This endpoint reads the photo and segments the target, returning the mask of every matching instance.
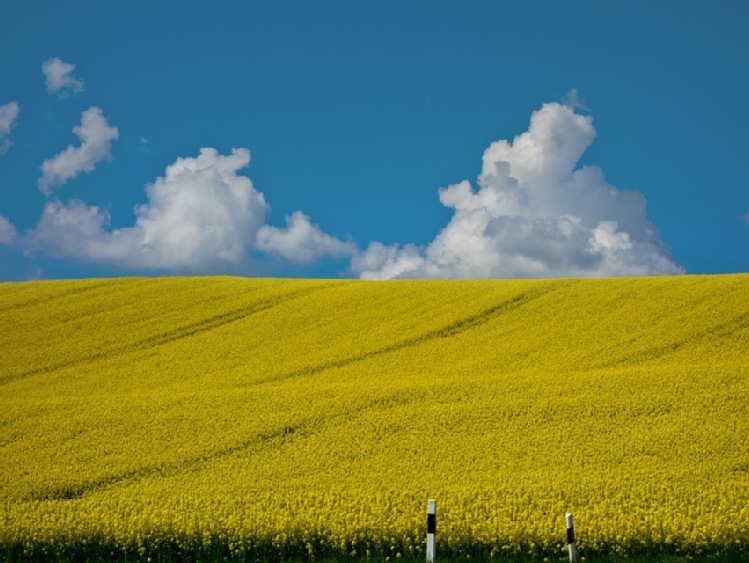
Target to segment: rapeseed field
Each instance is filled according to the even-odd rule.
[[[558,560],[566,557],[565,512],[574,513],[578,551],[582,556],[732,553],[749,557],[749,274],[589,280],[456,281],[390,281],[240,279],[224,277],[25,282],[0,284],[0,557],[10,560],[68,558],[190,559],[204,555],[251,560],[424,558],[426,499],[437,500],[437,556],[450,558],[528,556]]]

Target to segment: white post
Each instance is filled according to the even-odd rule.
[[[577,555],[575,541],[574,529],[573,522],[573,518],[571,513],[567,513],[566,516],[567,540],[568,544],[569,554],[570,561],[573,562],[577,561]]]
[[[427,507],[427,533],[426,556],[426,562],[433,562],[435,558],[435,545],[436,523],[436,501],[433,499],[429,499]]]

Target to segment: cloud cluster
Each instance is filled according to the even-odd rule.
[[[81,93],[84,89],[84,85],[83,81],[74,75],[75,65],[67,63],[56,57],[49,59],[42,64],[42,70],[45,76],[45,85],[48,93],[55,93],[61,98],[67,97],[71,93]]]
[[[309,263],[326,256],[351,256],[357,252],[355,245],[326,234],[299,210],[286,218],[286,228],[279,228],[266,224],[266,215],[269,209],[264,197],[240,171],[250,163],[250,152],[246,149],[233,149],[230,155],[220,155],[214,148],[203,148],[197,157],[180,158],[166,168],[164,175],[146,187],[147,203],[136,207],[134,225],[123,228],[112,228],[108,211],[76,199],[64,202],[57,198],[48,200],[36,227],[19,236],[14,226],[7,218],[0,216],[0,245],[19,246],[26,252],[39,252],[111,265],[115,267],[185,272],[218,272],[247,263],[251,252],[263,252],[292,262]],[[100,161],[111,158],[111,143],[119,137],[118,128],[109,124],[101,109],[93,106],[82,113],[80,123],[72,130],[80,140],[80,146],[70,146],[41,164],[38,188],[49,197],[54,189],[83,172],[91,172]],[[51,57],[42,64],[48,92],[64,96],[83,91],[83,82],[72,74],[76,66]],[[18,104],[12,102],[0,107],[0,154],[11,146],[7,137],[18,115]]]
[[[647,219],[645,198],[640,193],[616,189],[607,183],[601,170],[592,166],[577,167],[581,156],[596,136],[591,118],[575,112],[586,107],[574,89],[561,104],[551,102],[532,114],[529,129],[511,141],[494,141],[485,152],[476,190],[467,180],[438,191],[441,203],[454,211],[451,219],[430,243],[422,247],[410,244],[388,246],[374,241],[362,252],[353,244],[325,233],[300,210],[287,217],[285,228],[266,224],[267,202],[248,177],[239,172],[251,162],[249,150],[239,148],[224,156],[211,148],[202,148],[198,156],[177,159],[146,190],[147,203],[136,207],[134,225],[112,229],[107,210],[79,201],[48,200],[36,228],[20,236],[8,220],[0,216],[0,245],[20,244],[24,249],[128,268],[186,272],[217,272],[245,265],[251,253],[261,253],[305,265],[327,256],[351,258],[349,272],[370,279],[429,277],[452,278],[603,276],[681,273],[682,269],[671,260],[655,226]],[[82,172],[91,172],[100,161],[111,158],[111,142],[118,138],[118,129],[108,123],[100,108],[92,107],[82,113],[80,123],[72,130],[81,141],[42,163],[38,186],[46,195]],[[80,91],[84,86],[73,74],[74,66],[53,58],[43,64],[48,90],[59,93]],[[14,101],[0,108],[0,141],[8,135],[19,112]]]
[[[15,124],[20,111],[18,103],[13,101],[4,105],[0,106],[0,155],[5,154],[13,144],[8,137]]]
[[[96,107],[91,107],[82,113],[80,124],[74,127],[73,132],[81,141],[81,145],[76,147],[71,144],[64,150],[52,158],[44,161],[41,166],[42,174],[38,181],[38,186],[43,193],[49,196],[54,186],[63,184],[80,173],[92,171],[97,163],[111,157],[110,147],[112,141],[118,138],[118,128],[110,125],[100,109]]]
[[[431,243],[425,247],[372,244],[352,260],[351,270],[363,278],[374,279],[414,277],[467,278],[502,277],[613,276],[682,273],[682,269],[671,260],[655,226],[647,219],[645,198],[640,193],[616,189],[607,183],[601,170],[592,166],[578,168],[577,163],[596,135],[591,118],[576,113],[570,105],[550,103],[532,114],[529,130],[510,141],[495,141],[485,152],[476,191],[467,180],[439,191],[441,204],[454,210],[452,218]]]
[[[287,229],[277,229],[264,224],[268,207],[262,193],[257,191],[249,178],[238,173],[251,161],[248,149],[233,149],[230,155],[221,155],[213,148],[203,148],[197,157],[181,158],[166,168],[165,175],[146,187],[147,203],[135,208],[136,222],[131,228],[109,229],[110,218],[106,211],[77,200],[66,203],[55,200],[47,203],[36,229],[27,235],[26,243],[28,250],[42,250],[60,256],[79,258],[121,267],[194,272],[209,272],[243,264],[252,250],[262,250],[275,253],[290,259],[304,262],[328,254],[339,255],[348,245],[323,233],[298,211],[289,220]]]

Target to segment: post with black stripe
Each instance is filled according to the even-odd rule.
[[[427,533],[426,556],[426,562],[434,562],[435,554],[436,514],[436,501],[433,499],[429,499],[427,507]]]
[[[567,513],[566,516],[567,540],[568,544],[569,554],[570,561],[573,562],[577,561],[577,554],[575,542],[574,528],[573,523],[573,518],[571,513]]]

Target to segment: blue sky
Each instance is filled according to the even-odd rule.
[[[296,2],[48,2],[8,0],[0,11],[0,280],[104,276],[226,273],[253,276],[355,277],[506,277],[595,276],[749,271],[749,2]]]

